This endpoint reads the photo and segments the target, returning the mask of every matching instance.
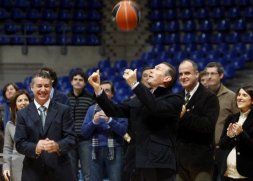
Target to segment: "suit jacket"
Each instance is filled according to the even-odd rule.
[[[251,178],[248,180],[253,180],[253,174],[252,170],[253,166],[253,112],[252,109],[242,127],[243,131],[240,135],[233,138],[228,137],[226,133],[227,133],[227,128],[230,123],[234,123],[238,122],[240,114],[240,113],[233,114],[231,115],[226,119],[224,127],[220,141],[220,148],[224,150],[225,150],[224,156],[223,159],[221,172],[222,176],[225,172],[227,167],[226,160],[227,162],[227,157],[231,150],[235,147],[236,147],[236,160],[237,168],[238,172],[242,175]]]
[[[70,102],[67,95],[66,95],[55,89],[54,90],[54,91],[52,99],[53,100],[66,105],[70,106]]]
[[[73,180],[73,175],[71,172],[70,161],[67,153],[75,146],[76,140],[76,136],[74,132],[73,123],[71,115],[70,107],[67,106],[54,101],[50,101],[47,113],[44,130],[44,132],[42,128],[42,123],[34,102],[30,103],[27,107],[17,112],[17,123],[15,136],[16,148],[18,152],[25,155],[25,158],[23,164],[22,180],[28,180],[39,181],[45,180],[44,175],[48,174],[54,175],[54,180],[67,180],[65,181]],[[35,151],[36,145],[40,139],[44,139],[48,138],[55,141],[59,144],[60,149],[60,153],[48,153],[43,151],[39,157],[36,156]]]
[[[219,104],[217,96],[213,93],[204,87],[203,85],[199,84],[199,86],[194,94],[193,94],[186,107],[187,110],[184,116],[180,120],[178,137],[179,143],[184,146],[179,148],[179,157],[181,164],[190,166],[199,165],[206,165],[209,167],[213,160],[213,147],[212,147],[214,135],[215,125],[218,117],[219,111]],[[180,94],[185,95],[184,91]]]
[[[137,98],[126,103],[119,105],[113,104],[107,97],[104,92],[99,96],[96,99],[98,103],[107,115],[111,117],[127,117],[131,122],[131,127],[132,137],[131,144],[135,144],[136,164],[136,168],[169,168],[175,170],[176,168],[175,145],[178,120],[179,122],[179,117],[183,103],[183,99],[181,96],[170,93],[169,89],[161,88],[157,88],[153,95],[143,84],[139,83],[133,90]]]

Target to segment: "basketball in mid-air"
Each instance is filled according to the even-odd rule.
[[[113,7],[112,12],[113,19],[115,22],[119,30],[120,29],[122,31],[130,31],[136,28],[140,20],[140,13],[138,5],[134,2],[129,0],[123,0],[119,2]]]

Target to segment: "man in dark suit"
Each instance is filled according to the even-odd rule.
[[[30,103],[31,104],[17,113],[17,121],[15,137],[16,147],[17,151],[26,156],[23,163],[22,181],[53,181],[57,180],[66,181],[70,181],[75,180],[74,174],[72,172],[69,158],[67,153],[75,146],[76,141],[70,107],[57,102],[50,100],[50,93],[52,86],[51,76],[45,71],[38,71],[33,77],[31,86],[34,96],[34,102]],[[40,110],[43,106],[44,111]]]
[[[181,114],[181,119],[179,124],[178,137],[177,147],[179,166],[179,173],[177,176],[177,181],[182,181],[180,180],[189,181],[212,181],[213,159],[213,141],[215,126],[218,117],[219,111],[219,104],[218,99],[215,94],[210,91],[198,82],[198,78],[199,74],[197,64],[191,60],[185,60],[179,64],[179,80],[183,88],[186,89],[182,93],[183,96],[185,96],[185,103],[183,106]]]
[[[163,62],[155,66],[149,75],[148,82],[152,90],[150,90],[140,82],[137,83],[136,70],[125,69],[123,77],[131,88],[136,96],[135,100],[130,101],[119,105],[115,104],[107,98],[106,94],[101,90],[99,71],[93,73],[88,80],[94,89],[96,96],[96,100],[108,117],[126,117],[133,122],[131,122],[132,139],[129,144],[135,144],[135,155],[134,153],[136,169],[137,168],[139,177],[132,178],[129,180],[148,181],[174,181],[175,179],[176,162],[175,151],[175,146],[177,127],[181,110],[183,103],[183,97],[170,93],[170,89],[176,78],[176,72],[173,66],[165,62]]]

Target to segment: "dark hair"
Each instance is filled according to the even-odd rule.
[[[253,86],[249,85],[245,85],[247,86],[243,86],[238,89],[236,93],[236,98],[238,96],[240,89],[242,89],[250,96],[252,101],[253,101]]]
[[[72,81],[74,76],[79,75],[84,79],[85,83],[86,83],[88,79],[84,72],[81,68],[76,68],[72,69],[69,73],[69,77],[70,81]]]
[[[47,71],[51,77],[52,82],[53,80],[52,86],[55,88],[57,86],[58,82],[58,78],[56,73],[52,68],[46,67],[44,67],[39,70]]]
[[[31,85],[33,85],[34,81],[35,78],[39,77],[43,78],[51,80],[50,81],[51,86],[52,84],[52,78],[49,73],[49,72],[44,70],[40,70],[33,75]]]
[[[163,64],[167,66],[169,67],[167,68],[169,68],[167,72],[165,72],[166,75],[170,75],[172,79],[169,85],[167,86],[172,86],[176,81],[176,70],[174,66],[166,62],[162,62],[161,64]]]
[[[184,60],[179,64],[185,63],[183,62],[188,62],[192,64],[192,65],[196,72],[197,70],[198,72],[198,67],[197,63],[190,59],[186,59]]]
[[[104,80],[106,81],[103,81],[100,83],[101,85],[106,84],[110,84],[111,88],[111,91],[114,96],[115,90],[112,82],[108,80]]]
[[[213,67],[217,68],[217,72],[220,74],[223,74],[224,73],[224,69],[222,65],[218,62],[210,62],[206,65],[205,69],[208,68],[212,68]]]
[[[32,99],[31,98],[27,91],[23,90],[18,90],[11,99],[10,103],[11,113],[11,120],[15,125],[16,123],[16,114],[17,110],[16,103],[17,99],[19,96],[24,94],[25,95],[26,95],[30,103]]]
[[[203,76],[207,75],[207,72],[204,70],[200,72],[199,75],[199,82]]]
[[[15,83],[11,82],[4,85],[6,86],[3,87],[2,94],[4,99],[7,100],[7,98],[5,94],[7,90],[7,89],[11,84],[17,92],[19,89],[17,85]]]
[[[141,76],[142,75],[144,71],[149,70],[154,68],[150,67],[146,66],[148,67],[144,67],[141,72]]]

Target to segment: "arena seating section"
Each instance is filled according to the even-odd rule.
[[[101,70],[102,79],[108,79],[113,81],[117,92],[115,100],[120,102],[132,95],[131,91],[122,78],[123,71],[127,66],[133,69],[138,68],[138,77],[140,77],[140,71],[145,66],[153,66],[162,61],[166,61],[177,67],[180,62],[186,58],[190,58],[197,62],[201,71],[209,61],[219,61],[225,68],[225,81],[234,77],[236,70],[243,69],[247,61],[253,60],[253,2],[249,0],[149,0],[148,7],[150,10],[149,19],[151,23],[148,31],[152,31],[152,36],[148,43],[152,44],[152,49],[142,53],[139,59],[128,61],[121,59],[112,62],[108,59],[100,60],[96,67],[89,68],[86,73],[89,75],[98,68]],[[101,8],[101,2],[97,0],[78,0],[73,4],[67,0],[63,0],[64,3],[59,4],[59,0],[48,0],[46,4],[41,4],[41,0],[18,0],[14,1],[6,0],[0,0],[1,4],[0,13],[0,18],[5,22],[0,32],[5,32],[7,36],[1,36],[0,40],[1,44],[22,44],[23,36],[27,36],[27,44],[86,44],[86,39],[79,38],[84,36],[89,35],[90,39],[96,38],[88,43],[94,45],[100,44],[99,33],[102,29],[98,26],[101,16],[98,9]],[[59,78],[59,89],[64,92],[68,92],[71,87],[69,83],[68,76],[63,76]],[[24,83],[19,84],[27,89],[29,86],[30,77],[27,77]],[[83,8],[89,7],[94,7],[89,12],[93,16],[84,13]],[[178,82],[173,88],[174,93],[182,89]],[[82,21],[85,20],[95,26],[88,30],[88,25]],[[10,2],[16,2],[16,7],[12,8]],[[38,41],[32,34],[39,35]],[[20,32],[22,36],[13,36]],[[51,34],[58,35],[52,38]],[[17,23],[22,21],[22,25]]]
[[[100,34],[101,30],[100,23],[102,16],[100,10],[102,6],[101,0],[25,0],[0,0],[0,33],[1,31],[0,40],[0,44],[3,45],[73,45],[100,45]]]

